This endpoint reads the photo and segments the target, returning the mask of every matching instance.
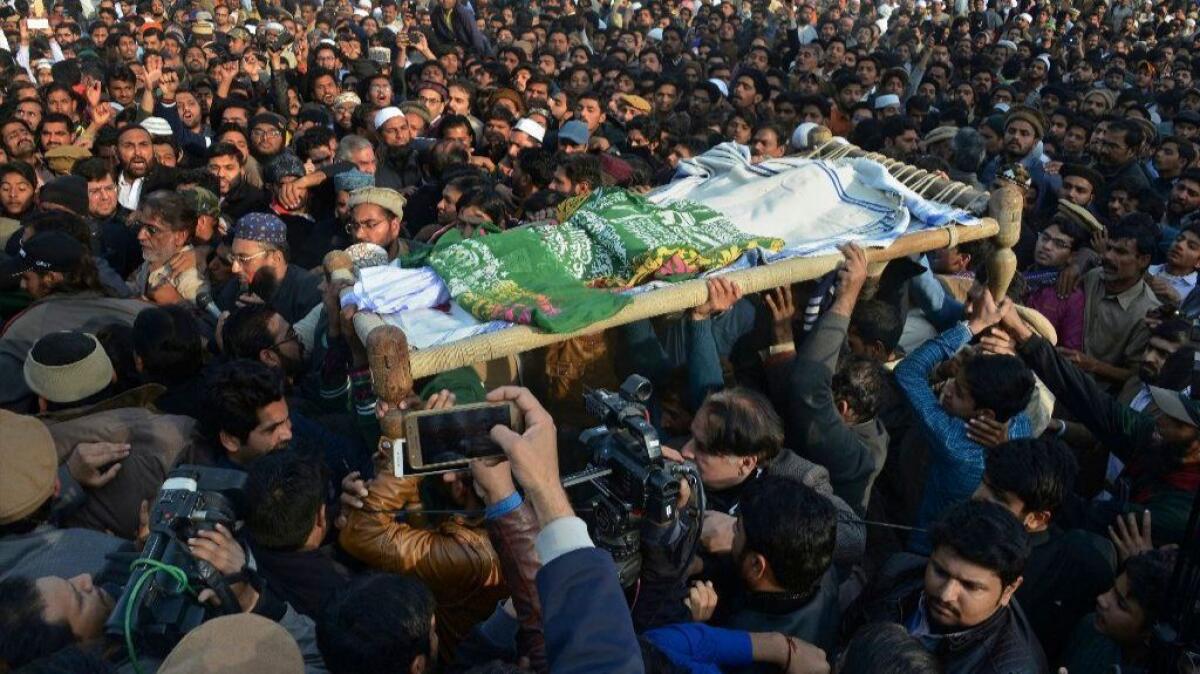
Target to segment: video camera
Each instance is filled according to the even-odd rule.
[[[218,523],[232,531],[245,512],[246,473],[240,471],[187,465],[172,470],[160,490],[149,515],[150,533],[140,556],[131,566],[133,572],[106,625],[106,633],[131,645],[137,640],[137,650],[163,657],[189,631],[202,623],[213,609],[201,604],[196,597],[200,589],[212,589],[221,601],[219,613],[240,612],[237,601],[220,573],[211,564],[193,558],[186,541],[202,531],[215,529]]]
[[[600,389],[589,390],[584,396],[585,410],[603,424],[583,432],[579,439],[590,451],[590,468],[612,471],[606,476],[593,481],[598,492],[589,502],[591,513],[589,526],[596,544],[612,553],[623,586],[628,587],[638,578],[641,568],[641,528],[644,521],[662,524],[670,523],[676,516],[676,504],[680,494],[679,478],[687,469],[663,458],[657,432],[649,422],[646,406],[652,392],[650,381],[638,375],[631,375],[617,392]]]

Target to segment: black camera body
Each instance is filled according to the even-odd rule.
[[[590,451],[590,468],[611,470],[610,475],[594,481],[598,493],[589,502],[592,514],[589,523],[595,543],[612,553],[623,586],[629,586],[638,578],[641,566],[640,545],[642,523],[668,524],[676,517],[676,504],[680,494],[679,467],[663,458],[657,432],[648,420],[646,405],[652,391],[651,382],[638,375],[631,375],[617,392],[600,389],[590,390],[584,395],[585,410],[604,424],[581,433],[580,439]]]
[[[242,471],[187,465],[173,469],[159,492],[149,516],[150,534],[139,558],[133,564],[133,572],[106,625],[107,635],[136,639],[139,652],[163,656],[189,631],[203,622],[212,610],[198,602],[196,596],[181,588],[179,579],[163,568],[172,566],[186,574],[189,586],[197,592],[203,588],[212,589],[220,599],[222,612],[240,611],[232,593],[219,572],[208,563],[194,558],[187,547],[187,541],[201,531],[214,529],[220,523],[232,532],[246,511],[245,488],[247,477]]]

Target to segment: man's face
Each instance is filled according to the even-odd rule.
[[[464,116],[470,114],[470,97],[467,91],[460,87],[451,86],[448,91],[449,93],[449,99],[447,106],[451,113]]]
[[[70,144],[72,140],[70,131],[65,123],[59,122],[48,122],[42,126],[40,134],[41,143],[43,150],[47,150],[57,147]]]
[[[353,229],[351,233],[356,242],[373,243],[387,250],[399,238],[400,221],[378,205],[372,204],[360,204],[352,209],[348,228]]]
[[[240,180],[242,175],[242,166],[236,157],[228,155],[212,157],[208,161],[208,171],[218,178],[220,196],[227,196]]]
[[[1184,230],[1177,237],[1168,250],[1166,256],[1167,261],[1170,266],[1177,269],[1186,269],[1189,273],[1200,266],[1200,236],[1189,230]]]
[[[181,120],[188,129],[194,129],[199,128],[203,121],[200,103],[196,96],[190,92],[179,92],[176,99],[178,112]]]
[[[136,89],[135,82],[122,80],[118,79],[110,80],[108,87],[109,92],[113,100],[125,107],[127,107],[132,104]]]
[[[916,152],[919,146],[920,138],[917,132],[912,129],[906,129],[903,133],[897,136],[893,140],[893,146],[906,155]]]
[[[1042,267],[1054,269],[1061,268],[1066,265],[1072,251],[1073,242],[1071,238],[1064,233],[1057,224],[1051,224],[1038,234],[1034,252],[1034,259],[1036,264]]]
[[[1024,120],[1013,120],[1006,126],[1004,139],[1005,149],[1010,158],[1018,159],[1027,156],[1032,150],[1037,141],[1036,135],[1033,126]]]
[[[1146,615],[1141,605],[1131,596],[1128,575],[1123,572],[1116,580],[1113,587],[1107,592],[1099,596],[1096,601],[1094,626],[1098,632],[1120,643],[1135,643],[1142,640],[1149,626],[1146,623]]]
[[[122,134],[117,142],[118,159],[123,172],[127,176],[135,179],[147,175],[154,163],[154,156],[151,137],[149,133],[140,129],[135,129]]]
[[[760,97],[757,92],[756,85],[753,79],[747,76],[739,76],[734,84],[731,99],[735,106],[741,109],[750,108],[757,104]]]
[[[752,161],[755,163],[783,156],[785,148],[773,131],[769,129],[760,129],[755,133],[752,143]]]
[[[965,560],[949,547],[941,546],[934,550],[926,566],[924,583],[927,617],[942,632],[956,632],[965,630],[980,624],[992,616],[1000,607],[1007,606],[1020,581],[1005,587],[994,571]]]
[[[431,118],[435,119],[442,114],[445,106],[445,101],[440,92],[433,89],[428,88],[418,91],[417,100],[429,111]]]
[[[1114,167],[1124,165],[1133,160],[1135,150],[1127,144],[1125,132],[1119,129],[1106,129],[1099,143],[1099,153],[1098,160],[1105,165]]]
[[[78,642],[101,638],[104,632],[104,626],[114,607],[114,600],[106,591],[95,585],[90,574],[84,574],[68,579],[52,576],[41,577],[34,582],[43,606],[41,619],[51,624],[66,624]]]
[[[351,154],[350,159],[355,166],[359,170],[373,175],[376,170],[376,157],[373,147],[367,146],[356,151]]]
[[[285,449],[292,438],[292,426],[289,416],[288,404],[284,398],[257,409],[258,424],[249,434],[245,441],[233,440],[236,444],[236,461],[242,465],[246,465],[255,459],[275,451]],[[222,432],[223,442],[226,436]]]
[[[158,266],[166,263],[187,244],[188,234],[187,230],[177,232],[170,229],[159,217],[142,214],[138,214],[137,220],[140,224],[137,235],[137,239],[142,249],[144,259],[153,265]]]
[[[576,109],[576,115],[588,125],[589,134],[594,134],[599,127],[603,124],[606,118],[606,115],[598,100],[590,98],[583,98],[578,101]]]
[[[272,156],[281,152],[284,146],[284,139],[283,132],[273,124],[265,123],[259,123],[251,130],[250,137],[256,151],[259,155]]]
[[[340,91],[336,81],[332,76],[326,75],[318,78],[313,84],[313,94],[315,99],[327,106],[332,106],[334,100]]]
[[[1140,277],[1148,264],[1149,254],[1142,255],[1138,254],[1136,240],[1132,239],[1118,239],[1110,242],[1102,259],[1102,279],[1107,283],[1115,283],[1119,284],[1133,281]]]
[[[320,50],[316,55],[315,60],[317,66],[323,69],[330,70],[336,72],[341,68],[335,51],[329,48]]]
[[[721,455],[714,453],[697,441],[696,437],[707,437],[705,431],[709,422],[709,416],[703,406],[694,417],[691,426],[692,436],[680,451],[686,459],[695,462],[705,488],[719,490],[735,486],[745,481],[752,472],[747,466],[746,459],[735,455]]]
[[[132,61],[136,58],[137,50],[137,44],[133,37],[126,35],[122,35],[118,41],[118,52],[122,60],[128,62]]]
[[[1162,368],[1168,358],[1180,348],[1180,343],[1171,341],[1162,337],[1152,336],[1148,341],[1140,360],[1138,368],[1139,379],[1146,384],[1155,385]]]
[[[1073,176],[1067,176],[1062,179],[1062,197],[1079,206],[1088,206],[1092,201],[1094,194],[1094,189],[1091,183],[1087,180],[1080,176],[1071,175]]]
[[[105,219],[112,216],[116,212],[118,205],[117,195],[118,193],[117,186],[110,176],[105,175],[102,179],[88,182],[89,216],[98,219]]]
[[[862,98],[863,90],[861,86],[857,84],[849,84],[838,93],[838,100],[844,110],[849,110]]]
[[[704,89],[696,89],[691,94],[689,98],[689,113],[698,120],[702,120],[706,118],[712,107],[712,100],[708,91]]]
[[[675,86],[669,83],[664,83],[658,87],[654,95],[654,103],[657,112],[664,114],[668,113],[673,110],[678,100],[678,92]]]
[[[1085,128],[1077,126],[1070,126],[1066,131],[1063,137],[1063,148],[1067,153],[1076,154],[1082,153],[1086,149],[1088,141],[1088,135]]]
[[[1173,215],[1180,216],[1193,212],[1200,207],[1200,184],[1192,180],[1181,180],[1177,180],[1171,191],[1168,201],[1168,209]]]
[[[383,141],[388,147],[397,148],[406,146],[411,140],[411,134],[408,119],[405,115],[397,115],[387,121],[384,125],[379,128],[378,133]]]

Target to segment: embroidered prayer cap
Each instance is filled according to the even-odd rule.
[[[114,370],[110,359],[97,339],[91,334],[75,331],[60,331],[46,334],[37,340],[26,357],[23,368],[25,382],[33,392],[51,402],[62,404],[73,403],[99,393],[112,383]]]
[[[287,226],[279,217],[269,213],[253,212],[242,216],[236,224],[234,238],[262,243],[277,247],[287,247]]]
[[[355,268],[362,269],[371,267],[387,265],[390,261],[387,251],[379,245],[368,242],[360,242],[352,245],[344,250],[350,256]]]
[[[403,218],[403,211],[406,201],[402,195],[395,190],[388,188],[371,186],[358,189],[351,192],[348,205],[351,210],[361,204],[374,204],[393,214],[396,218]]]
[[[373,175],[356,169],[351,169],[338,174],[334,176],[334,186],[336,191],[342,191],[351,192],[361,188],[372,187],[375,185],[375,179]]]
[[[332,108],[336,109],[348,105],[355,107],[361,104],[361,100],[359,96],[353,92],[344,92],[335,97]]]
[[[1044,136],[1045,126],[1044,118],[1040,112],[1035,109],[1028,106],[1021,105],[1017,105],[1010,108],[1005,119],[1005,128],[1016,121],[1023,121],[1031,125],[1034,131],[1035,137],[1040,139]]]
[[[1101,233],[1105,231],[1104,225],[1086,208],[1065,199],[1058,199],[1057,214],[1093,233]]]
[[[53,438],[44,423],[35,417],[18,414],[0,409],[0,428],[5,429],[0,435],[0,525],[7,525],[25,518],[37,511],[53,494],[58,465],[58,459]]]
[[[404,113],[397,107],[393,106],[389,106],[376,111],[373,121],[375,130],[380,129],[383,125],[392,119],[403,115]]]
[[[1032,179],[1027,169],[1019,163],[1010,163],[1003,166],[998,172],[996,178],[1000,180],[1005,180],[1014,184],[1024,191],[1029,189],[1032,185]]]

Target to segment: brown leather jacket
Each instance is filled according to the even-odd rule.
[[[370,485],[363,511],[349,510],[347,526],[341,531],[339,542],[348,553],[368,565],[381,570],[414,576],[426,584],[436,599],[436,628],[441,659],[449,663],[458,643],[469,634],[473,626],[486,619],[509,593],[502,577],[500,560],[480,522],[457,517],[447,518],[426,526],[421,517],[410,517],[398,522],[392,514],[369,512],[375,510],[420,510],[419,477],[396,478],[389,467],[380,471]]]
[[[487,521],[486,526],[490,540],[497,551],[519,624],[517,635],[517,655],[529,657],[531,670],[537,674],[547,674],[549,670],[545,647],[541,606],[536,583],[536,575],[541,566],[535,547],[535,543],[540,527],[531,505],[527,501],[515,510]]]

